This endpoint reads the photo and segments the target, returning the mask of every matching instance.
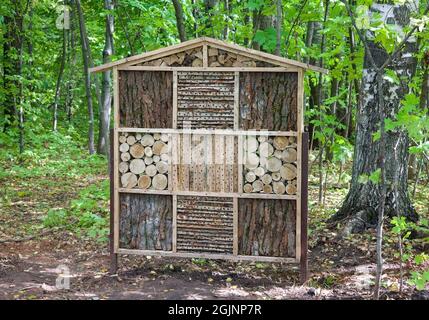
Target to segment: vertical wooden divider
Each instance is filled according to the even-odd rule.
[[[120,125],[119,97],[119,76],[117,66],[113,70],[113,80],[114,102],[114,136],[113,147],[111,151],[114,155],[114,165],[113,169],[114,187],[114,246],[114,252],[117,253],[119,248],[119,216],[120,214],[119,183],[118,166],[119,162],[118,158],[119,156],[118,129]]]
[[[172,252],[177,252],[177,195],[173,194],[172,197],[172,208],[173,212],[172,213],[173,217],[172,228]]]
[[[237,195],[234,195],[233,200],[233,255],[237,256],[238,254],[238,199]]]
[[[178,95],[177,90],[178,92],[178,87],[177,82],[178,84],[178,77],[177,72],[175,69],[173,72],[173,114],[172,121],[173,129],[177,129],[177,116],[178,108],[177,103],[178,105],[177,97]]]
[[[239,130],[239,72],[237,71],[235,72],[234,83],[234,130]]]
[[[208,48],[207,44],[204,44],[203,47],[203,67],[208,67]]]
[[[297,189],[296,196],[297,194],[296,205],[296,259],[299,263],[301,259],[301,196],[302,174],[302,144],[303,122],[303,97],[304,93],[303,82],[303,71],[301,68],[298,72],[297,100]]]
[[[173,134],[173,142],[170,149],[171,151],[171,164],[173,169],[172,174],[173,178],[172,187],[173,193],[175,192],[177,191],[178,171],[177,173],[178,165],[180,162],[178,158],[178,152],[181,152],[177,148],[177,140],[180,138],[178,134]],[[172,251],[175,252],[177,251],[177,195],[173,194],[172,197],[172,220],[173,218],[172,227]],[[177,99],[178,83],[178,77],[176,69],[173,73],[173,106],[172,125],[173,129],[177,129],[177,121],[178,103]]]
[[[236,192],[233,199],[233,255],[238,256],[238,197]],[[239,130],[239,92],[240,90],[239,85],[239,81],[240,73],[236,70],[234,80],[234,131]],[[237,192],[240,193],[242,189],[242,167],[241,163],[242,155],[242,136],[240,135],[238,136],[237,147],[238,148],[237,155],[237,175],[238,177]]]

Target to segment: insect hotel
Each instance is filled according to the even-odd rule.
[[[204,37],[95,67],[90,71],[97,72],[113,69],[114,87],[114,125],[111,150],[111,242],[112,270],[117,268],[117,254],[159,255],[168,257],[201,258],[295,263],[300,264],[302,281],[307,278],[307,187],[308,137],[303,128],[303,76],[306,69],[321,72],[326,71],[317,67],[209,38]]]

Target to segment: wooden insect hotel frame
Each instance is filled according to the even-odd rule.
[[[115,272],[117,254],[134,254],[194,258],[203,258],[300,263],[302,282],[307,279],[307,220],[308,136],[303,129],[303,76],[306,69],[323,73],[324,69],[205,37],[117,61],[93,68],[92,73],[113,69],[114,87],[114,126],[111,145],[111,246],[112,268]]]

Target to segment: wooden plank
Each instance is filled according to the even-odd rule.
[[[208,49],[207,44],[204,44],[203,47],[203,67],[208,67]]]
[[[299,263],[293,258],[274,257],[260,256],[253,256],[239,255],[235,256],[231,254],[220,254],[200,253],[182,252],[178,252],[155,250],[144,250],[126,249],[120,248],[117,253],[124,254],[151,256],[176,257],[177,258],[197,258],[225,260],[238,261],[255,261],[266,262],[289,263]]]
[[[155,133],[188,134],[195,134],[202,135],[206,134],[211,135],[221,135],[246,136],[250,135],[261,136],[286,136],[297,137],[297,131],[269,131],[247,130],[241,130],[219,129],[181,129],[168,129],[146,128],[140,128],[122,127],[117,129],[118,132],[124,132],[147,133]]]
[[[238,198],[234,196],[233,201],[234,208],[233,215],[233,253],[236,257],[238,254],[238,210]]]
[[[204,71],[209,72],[286,72],[284,73],[292,72],[296,72],[301,68],[296,68],[292,67],[288,68],[282,67],[178,67],[156,66],[121,66],[117,69],[128,71],[182,71],[191,71],[200,72]]]
[[[172,226],[173,230],[172,237],[172,251],[175,252],[177,251],[177,195],[173,195],[172,210],[173,208],[173,222]]]
[[[182,196],[191,195],[196,196],[200,195],[203,196],[232,197],[236,196],[239,198],[265,199],[278,199],[293,200],[297,200],[298,196],[296,195],[280,195],[274,194],[252,193],[228,192],[222,191],[210,192],[200,191],[178,190],[174,191],[166,190],[142,189],[137,189],[118,188],[118,192],[121,193],[149,194],[172,195],[184,195]]]
[[[298,131],[297,140],[297,190],[296,194],[297,198],[296,215],[296,258],[299,262],[301,255],[301,195],[302,173],[302,142],[303,122],[304,114],[303,116],[304,104],[304,90],[303,86],[304,82],[303,76],[303,72],[302,70],[298,72],[297,103],[297,133]]]
[[[300,205],[301,209],[301,241],[300,264],[300,278],[302,284],[306,282],[308,278],[308,261],[307,257],[308,253],[308,236],[307,231],[308,217],[308,154],[309,136],[307,132],[304,132],[302,136],[302,164],[301,177],[302,181],[301,186],[301,201]]]
[[[119,113],[119,81],[118,72],[117,68],[113,68],[113,84],[114,106],[114,141],[112,151],[110,151],[114,153],[114,251],[116,254],[119,247],[119,217],[120,213],[119,192],[119,176],[118,172],[119,156],[119,149],[118,134],[119,136],[118,128],[120,124]]]
[[[110,228],[109,239],[110,261],[110,268],[109,272],[116,275],[118,266],[118,255],[115,251],[115,242],[114,233],[115,223],[114,225],[115,219],[115,190],[114,183],[115,179],[114,162],[114,137],[115,133],[113,127],[110,130],[110,135],[109,139],[110,145],[110,150],[111,150],[109,159],[110,189]]]
[[[237,71],[235,71],[234,84],[234,130],[239,130],[239,96],[240,92],[239,85],[239,79],[240,73]]]
[[[221,192],[225,192],[224,177],[224,155],[225,157],[224,149],[225,145],[224,141],[225,141],[224,136],[215,136],[215,153],[216,157],[215,162],[215,173],[216,179],[217,191]]]
[[[173,129],[176,129],[177,127],[177,111],[178,113],[177,104],[177,71],[173,71],[173,119]]]
[[[297,195],[289,195],[285,194],[281,195],[277,194],[273,194],[255,193],[240,193],[239,191],[238,196],[240,198],[245,198],[264,199],[280,199],[291,200],[295,200],[297,199]]]
[[[237,191],[240,195],[243,191],[243,141],[244,137],[240,135],[239,137],[238,135],[238,157],[237,161],[238,169],[238,189]]]

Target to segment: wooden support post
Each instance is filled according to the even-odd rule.
[[[308,242],[307,235],[308,213],[308,158],[309,136],[308,132],[302,132],[302,145],[301,168],[302,168],[301,175],[301,241],[300,276],[301,284],[305,283],[308,279]]]
[[[114,244],[115,239],[114,238],[114,224],[115,202],[114,175],[114,153],[118,151],[114,147],[114,130],[113,127],[110,131],[110,159],[109,163],[110,181],[110,233],[109,238],[110,260],[110,274],[117,274],[118,264],[118,255],[115,251]]]

